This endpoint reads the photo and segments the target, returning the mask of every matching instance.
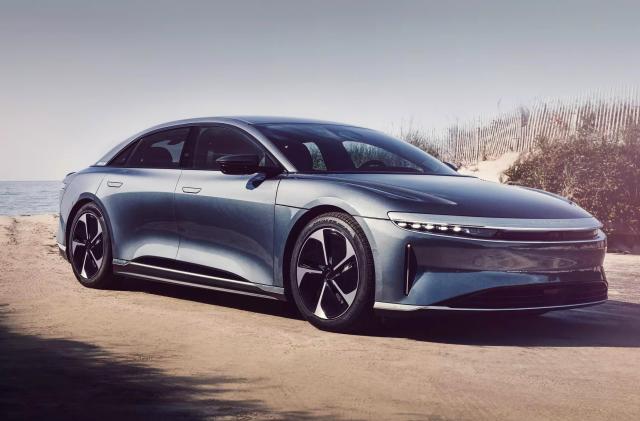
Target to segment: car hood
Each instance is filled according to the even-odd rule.
[[[402,174],[325,174],[304,177],[319,178],[348,188],[367,191],[379,197],[388,211],[410,212],[498,218],[548,219],[567,219],[592,217],[591,215],[570,201],[550,193],[518,186],[500,184],[466,176],[449,176]],[[361,215],[366,216],[367,212],[362,210]]]

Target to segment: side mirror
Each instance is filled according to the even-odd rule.
[[[253,174],[259,171],[259,164],[260,158],[256,155],[227,155],[217,159],[216,161],[219,165],[222,173],[232,175],[240,175]]]
[[[459,167],[452,163],[447,161],[443,161],[443,163],[455,171],[458,171]]]

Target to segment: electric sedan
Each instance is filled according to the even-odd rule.
[[[337,123],[274,117],[195,118],[159,125],[125,140],[92,166],[67,176],[61,194],[58,244],[78,280],[86,287],[107,288],[122,276],[291,301],[308,321],[320,328],[336,331],[354,331],[367,323],[375,309],[404,312],[431,310],[482,312],[540,312],[603,303],[607,297],[607,283],[603,269],[606,240],[599,222],[576,204],[553,194],[521,187],[498,184],[463,175],[418,148],[374,130]]]

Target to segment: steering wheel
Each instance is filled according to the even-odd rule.
[[[374,168],[387,167],[387,166],[383,161],[377,160],[369,160],[360,165],[359,169],[365,169]]]

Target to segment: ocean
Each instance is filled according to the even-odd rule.
[[[0,181],[0,215],[29,215],[59,213],[59,193],[62,186],[62,181]]]

